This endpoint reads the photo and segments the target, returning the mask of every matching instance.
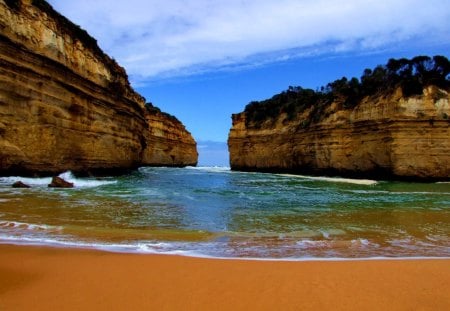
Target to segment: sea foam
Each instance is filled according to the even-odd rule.
[[[319,181],[331,182],[340,183],[346,183],[362,185],[374,185],[378,183],[378,182],[374,180],[364,179],[352,179],[348,178],[332,177],[324,177],[308,176],[304,175],[284,174],[277,174],[278,176],[293,177],[312,180]]]
[[[13,221],[4,221],[0,220],[0,228],[7,228],[11,229],[11,228],[24,230],[37,231],[58,231],[62,230],[62,226],[53,226],[42,224],[34,224],[21,222]]]
[[[9,177],[0,177],[0,184],[9,185],[10,185],[18,181],[21,181],[26,184],[32,186],[46,186],[51,182],[51,178],[50,177],[42,178],[33,178],[16,176],[13,176]]]
[[[93,179],[81,178],[77,178],[72,174],[73,173],[69,171],[63,173],[59,175],[59,177],[69,182],[73,183],[75,187],[95,187],[117,183],[117,181],[115,180],[101,180]]]
[[[63,179],[74,184],[74,187],[79,188],[96,187],[111,184],[117,183],[117,180],[99,180],[88,178],[77,178],[69,171],[63,173],[58,176]],[[9,185],[13,184],[18,181],[21,181],[26,184],[33,187],[46,187],[50,184],[52,179],[51,177],[37,178],[33,178],[17,176],[12,176],[8,177],[0,177],[0,184]]]
[[[191,166],[187,166],[186,169],[203,171],[210,172],[230,172],[231,170],[231,168],[230,167],[222,166],[195,166],[197,167]]]

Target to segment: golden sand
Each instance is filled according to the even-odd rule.
[[[88,250],[0,245],[0,310],[450,310],[450,260],[395,260],[295,262],[205,259],[174,256],[123,254]]]

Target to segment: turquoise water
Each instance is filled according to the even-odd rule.
[[[48,189],[49,179],[30,179],[14,177],[0,178],[0,241],[4,243],[31,244],[94,248],[125,252],[156,253],[219,257],[300,259],[317,258],[426,257],[450,257],[450,183],[434,183],[426,184],[268,174],[232,172],[225,168],[142,168],[130,175],[103,179],[83,178],[78,179],[65,172],[63,177],[75,183],[74,189]],[[13,189],[10,184],[19,179],[31,185],[32,189]]]

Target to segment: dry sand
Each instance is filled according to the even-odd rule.
[[[205,259],[173,256],[122,254],[88,250],[0,245],[0,310],[450,310],[450,260],[391,260],[307,262],[254,261]]]

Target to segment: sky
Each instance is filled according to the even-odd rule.
[[[178,118],[193,135],[199,144],[200,162],[223,164],[225,157],[217,154],[220,144],[224,149],[231,123],[231,114],[241,112],[250,101],[269,98],[291,86],[301,86],[315,89],[342,77],[360,77],[364,69],[387,63],[387,59],[423,55],[443,55],[450,58],[450,0],[348,0],[344,1],[324,0],[135,0],[120,1],[100,0],[48,0],[54,8],[87,31],[97,40],[100,47],[126,69],[133,87],[150,102]]]

